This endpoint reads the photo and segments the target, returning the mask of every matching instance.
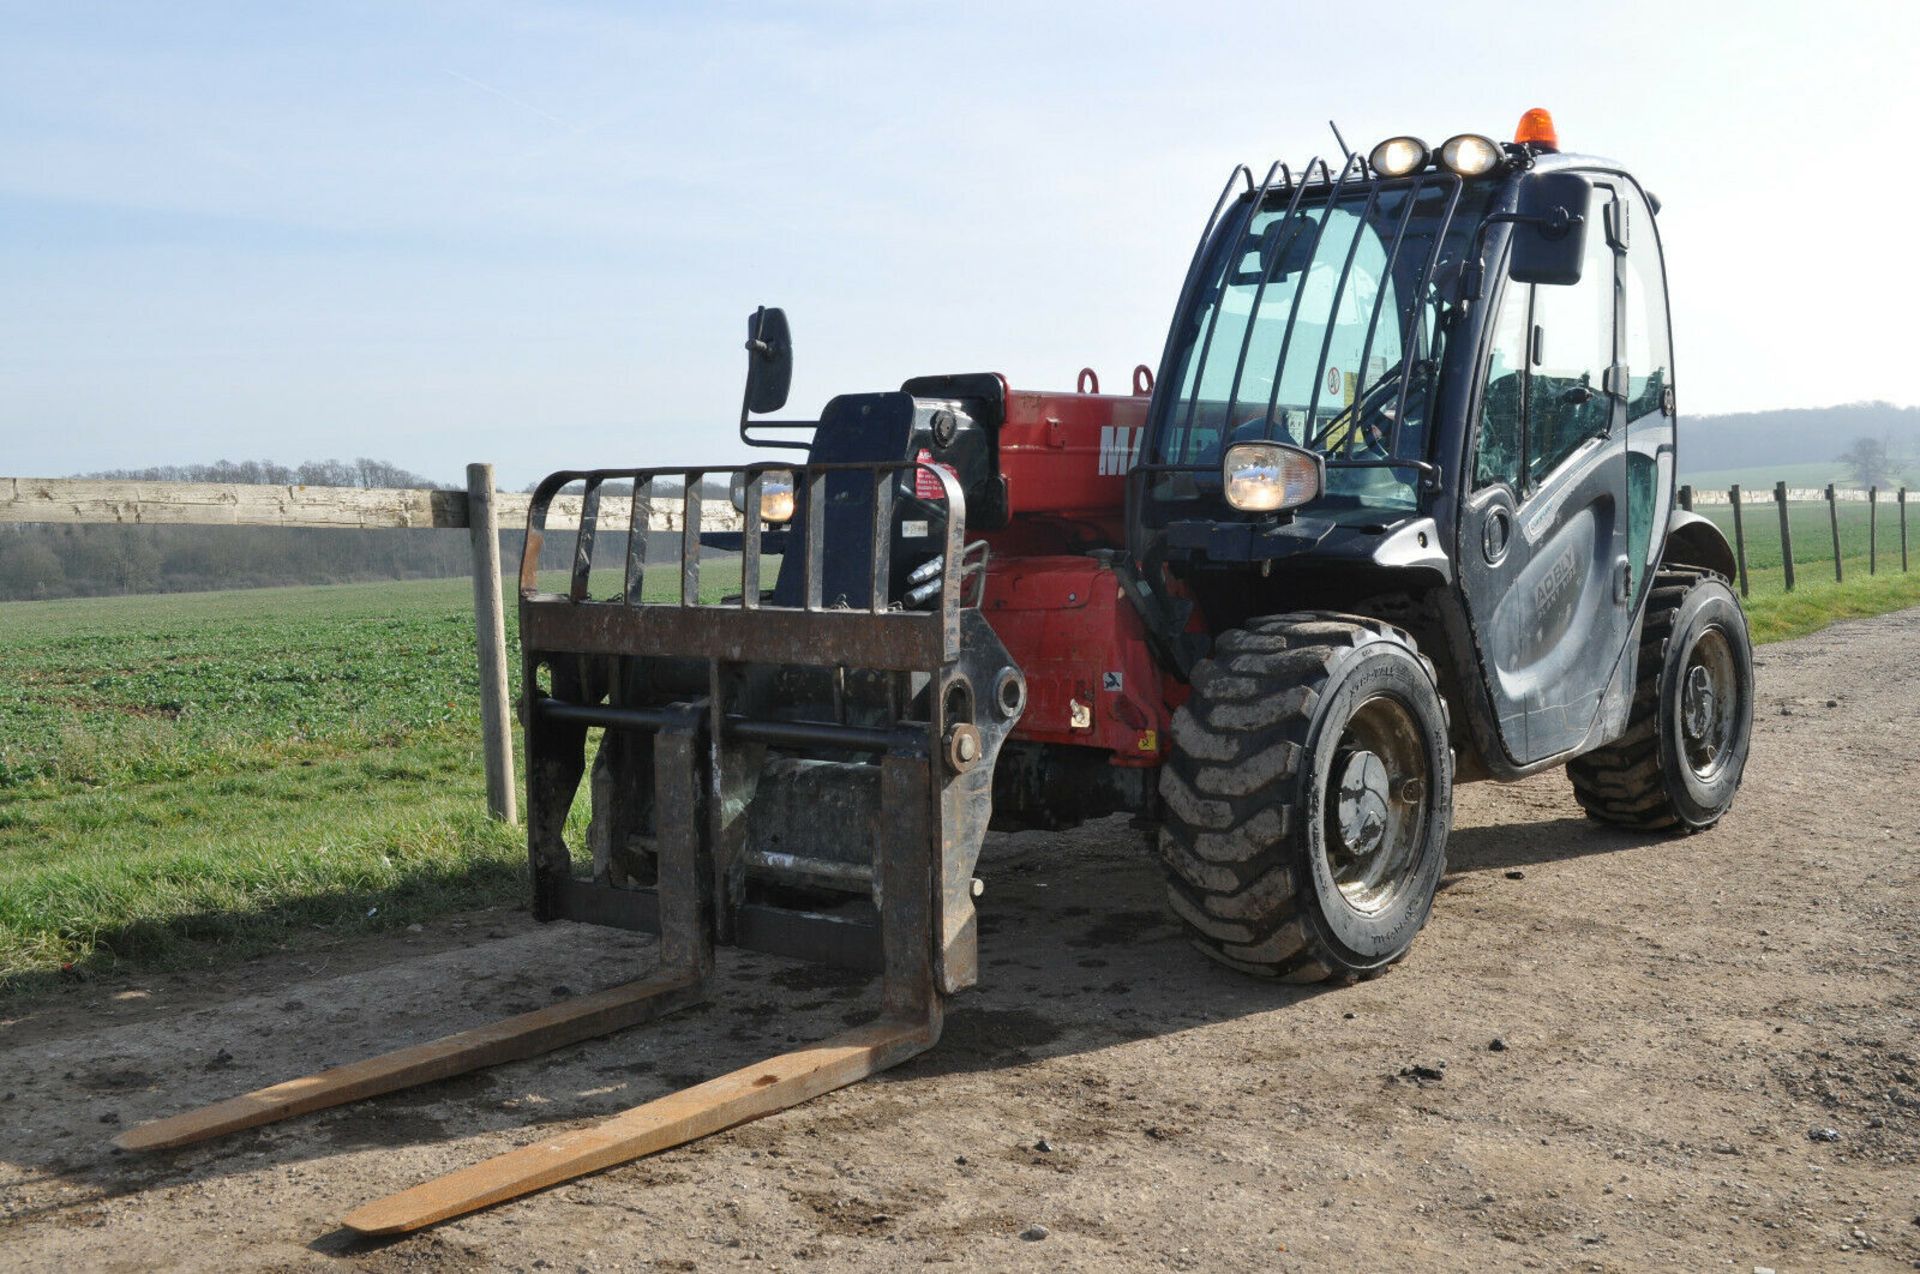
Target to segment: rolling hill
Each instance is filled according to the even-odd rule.
[[[1857,438],[1886,440],[1900,479],[1920,487],[1920,407],[1901,407],[1881,401],[1820,407],[1681,417],[1680,480],[1703,486],[1724,486],[1734,481],[1755,487],[1783,479],[1795,484],[1818,485],[1830,481],[1852,483],[1854,478],[1839,456]]]

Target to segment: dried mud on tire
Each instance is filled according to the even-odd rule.
[[[1620,831],[1583,818],[1564,775],[1460,789],[1447,879],[1413,954],[1384,978],[1349,987],[1284,987],[1235,975],[1196,954],[1166,914],[1153,849],[1123,822],[989,839],[983,863],[983,988],[956,1000],[942,1047],[879,1078],[712,1139],[381,1246],[355,1246],[334,1234],[338,1216],[365,1200],[842,1028],[876,1007],[873,984],[772,959],[723,952],[716,1004],[554,1055],[163,1156],[113,1155],[108,1139],[130,1123],[625,979],[651,959],[644,939],[501,912],[452,918],[416,935],[299,950],[238,967],[99,983],[0,1013],[0,1269],[902,1269],[919,1267],[1113,1269],[1910,1269],[1920,1258],[1920,878],[1920,611],[1855,622],[1759,651],[1753,752],[1735,809],[1714,829],[1691,838]]]

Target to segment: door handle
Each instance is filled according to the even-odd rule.
[[[1510,545],[1513,529],[1512,513],[1503,506],[1495,506],[1487,511],[1482,527],[1483,555],[1488,565],[1497,565],[1504,559]]]
[[[1617,558],[1614,567],[1614,599],[1617,604],[1626,604],[1632,595],[1631,568],[1630,559],[1624,555]]]

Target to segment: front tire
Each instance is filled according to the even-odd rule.
[[[1428,916],[1444,865],[1453,775],[1446,711],[1432,666],[1405,631],[1375,620],[1343,615],[1291,614],[1258,619],[1220,636],[1213,656],[1194,669],[1192,698],[1175,715],[1171,752],[1160,782],[1166,811],[1160,839],[1171,907],[1201,952],[1236,969],[1301,983],[1372,976],[1403,957]]]
[[[1626,731],[1617,741],[1572,760],[1567,767],[1578,801],[1592,818],[1632,829],[1694,832],[1713,826],[1729,809],[1742,779],[1751,737],[1753,706],[1752,645],[1743,610],[1725,580],[1702,572],[1668,569],[1657,575],[1643,618],[1636,691]]]

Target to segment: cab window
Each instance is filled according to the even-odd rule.
[[[1527,473],[1530,484],[1537,484],[1586,441],[1607,432],[1612,407],[1602,385],[1605,372],[1612,362],[1614,280],[1613,251],[1597,225],[1587,234],[1581,280],[1572,286],[1536,285],[1533,290],[1532,349],[1529,367]],[[1604,187],[1595,187],[1595,208],[1602,206]]]
[[[1482,400],[1478,447],[1474,467],[1475,488],[1503,484],[1519,488],[1524,440],[1525,376],[1529,345],[1530,287],[1510,284],[1496,323]]]
[[[1587,235],[1581,280],[1572,286],[1507,284],[1489,346],[1473,472],[1476,489],[1503,483],[1521,492],[1534,488],[1584,443],[1608,432],[1612,409],[1605,391],[1605,372],[1612,365],[1616,282],[1613,250],[1597,226]],[[1605,186],[1596,186],[1596,208],[1609,196]]]
[[[1672,383],[1671,339],[1659,247],[1650,212],[1637,191],[1630,188],[1622,192],[1630,229],[1625,272],[1625,304],[1624,355],[1628,370],[1628,420],[1636,420],[1661,411],[1665,393]]]

